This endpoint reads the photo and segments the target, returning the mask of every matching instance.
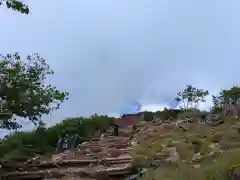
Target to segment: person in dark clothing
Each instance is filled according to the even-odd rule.
[[[136,124],[133,124],[132,129],[134,132],[137,128],[136,127]]]
[[[119,134],[119,125],[115,124],[111,124],[114,128],[114,136],[118,136]]]
[[[119,135],[119,128],[117,124],[114,128],[114,135],[117,136]]]

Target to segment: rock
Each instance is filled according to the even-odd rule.
[[[202,167],[198,164],[194,165],[193,164],[193,168],[197,168],[195,169]]]
[[[175,129],[175,124],[165,123],[163,124],[162,125],[162,126],[164,129],[173,130]]]
[[[194,154],[192,158],[192,161],[196,161],[202,159],[203,157],[200,153],[199,151],[198,153]]]
[[[52,161],[60,161],[62,157],[61,154],[53,154],[52,157]]]
[[[211,156],[216,155],[214,154],[223,152],[221,149],[219,144],[217,143],[212,143],[214,144],[210,144],[209,147],[210,149],[211,147],[211,152],[207,155]]]
[[[183,125],[179,125],[178,128],[185,132],[189,129]]]
[[[213,143],[209,145],[210,148],[216,150],[220,150],[220,145],[216,143]]]
[[[68,159],[72,159],[74,157],[74,153],[68,150],[62,153],[54,154],[52,156],[52,161],[60,161]]]
[[[172,142],[171,143],[175,145],[182,143],[182,141],[180,140],[172,140]]]
[[[131,147],[136,147],[138,143],[136,138],[132,138],[132,140],[130,142]]]
[[[84,156],[85,155],[83,151],[79,150],[78,149],[75,153],[76,158],[77,157]]]
[[[110,151],[110,156],[115,157],[117,157],[121,155],[122,154],[121,151],[120,151],[117,149],[113,150]]]
[[[232,177],[233,180],[239,180],[240,178],[240,172],[233,172]]]
[[[165,153],[157,153],[154,155],[154,159],[157,160],[161,160],[165,159],[169,157],[169,155]]]
[[[91,152],[96,153],[103,151],[101,150],[103,149],[99,146],[100,147],[93,147],[91,148]]]
[[[174,162],[179,161],[180,158],[178,153],[176,149],[176,147],[172,147],[167,150],[169,153],[170,157],[169,157],[165,160],[169,162]]]
[[[99,172],[95,173],[95,176],[96,180],[104,180],[102,179],[107,180],[111,180],[111,179],[106,172]]]

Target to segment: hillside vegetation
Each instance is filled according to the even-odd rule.
[[[138,125],[138,133],[135,134],[138,144],[133,154],[135,166],[142,168],[147,168],[149,171],[143,175],[142,180],[155,180],[159,179],[164,180],[226,180],[239,179],[240,175],[239,171],[240,165],[240,137],[239,100],[240,94],[239,88],[235,86],[228,90],[222,90],[218,96],[213,96],[213,100],[214,106],[209,113],[196,109],[198,101],[203,101],[208,92],[203,90],[199,90],[191,86],[187,86],[185,90],[177,94],[176,101],[182,101],[183,107],[180,111],[176,112],[176,116],[165,117],[164,119],[159,118],[155,118],[155,121],[143,122]]]
[[[167,180],[195,180],[199,179],[204,180],[231,180],[233,172],[238,172],[240,165],[240,123],[230,117],[226,117],[225,122],[216,126],[211,126],[208,124],[196,123],[192,124],[182,123],[176,127],[176,124],[167,124],[157,125],[153,123],[146,123],[142,124],[136,137],[139,143],[133,155],[134,157],[134,162],[138,167],[151,168],[143,177],[142,180],[152,180],[156,179]]]
[[[113,121],[113,119],[106,116],[98,116],[96,115],[89,118],[71,118],[67,119],[56,125],[49,128],[39,127],[35,130],[31,132],[17,132],[12,134],[0,141],[0,159],[11,160],[25,160],[35,155],[40,154],[40,155],[49,153],[54,152],[56,148],[56,144],[59,139],[67,136],[78,135],[84,139],[81,140],[86,140],[92,136],[93,136],[96,131],[102,131],[107,129]]]

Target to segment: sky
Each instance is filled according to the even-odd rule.
[[[185,0],[123,0],[119,1],[109,0],[53,0],[25,1],[29,5],[31,13],[26,16],[0,7],[1,26],[0,31],[0,53],[7,53],[18,52],[23,56],[36,52],[43,56],[56,74],[47,81],[62,90],[70,92],[69,100],[64,103],[59,110],[44,118],[45,123],[54,124],[68,117],[88,116],[94,113],[117,115],[135,111],[134,103],[139,102],[142,106],[142,110],[157,110],[163,107],[175,107],[174,98],[177,92],[182,90],[188,84],[209,90],[211,94],[216,94],[222,88],[228,88],[234,85],[239,85],[238,77],[240,73],[239,69],[240,61],[240,25],[239,21],[240,13],[240,0],[203,0],[199,1]],[[200,104],[200,108],[205,109],[211,107],[211,99],[209,96],[206,103]]]

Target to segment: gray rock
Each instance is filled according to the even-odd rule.
[[[192,158],[192,161],[196,161],[202,159],[203,157],[200,153],[199,151],[198,153],[194,154]]]
[[[166,161],[171,162],[175,162],[180,160],[180,157],[176,149],[176,147],[170,147],[172,148],[168,148],[167,152],[168,150],[170,157],[166,158]]]

